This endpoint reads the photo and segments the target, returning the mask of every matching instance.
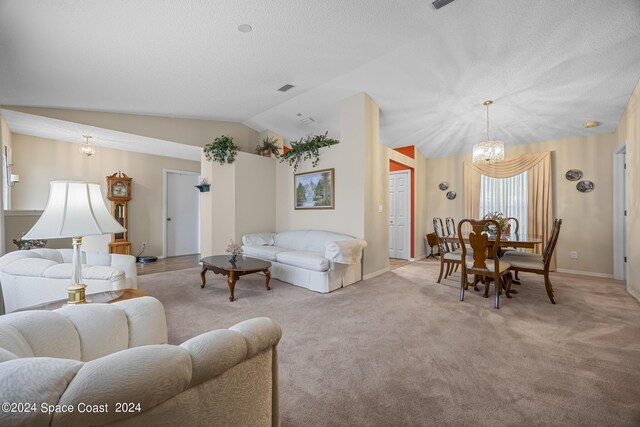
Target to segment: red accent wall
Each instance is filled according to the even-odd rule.
[[[415,243],[415,177],[415,173],[414,169],[410,167],[397,162],[390,159],[389,164],[389,171],[392,172],[404,170],[410,170],[410,179],[411,183],[410,188],[410,201],[412,214],[411,215],[411,222],[410,226],[411,230],[410,243],[411,247],[410,250],[411,258],[415,257],[414,253]],[[402,148],[408,148],[407,146]]]
[[[415,146],[411,145],[413,146],[408,146],[396,148],[394,150],[409,157],[413,159],[415,159]]]

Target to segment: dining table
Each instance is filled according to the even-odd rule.
[[[542,240],[540,236],[515,233],[501,235],[499,242],[499,248],[515,248],[534,249],[536,245],[542,243]],[[445,243],[460,243],[458,235],[444,236]],[[489,247],[496,244],[496,235],[488,234]],[[462,235],[464,243],[469,245],[469,234],[468,232]],[[516,290],[509,290],[505,288],[507,292],[507,297],[511,298],[509,294],[510,293],[518,294]],[[474,277],[473,286],[475,287],[479,280],[479,277]],[[520,281],[514,278],[511,283],[520,284]],[[493,258],[490,250],[488,258]]]
[[[538,244],[542,243],[542,240],[540,236],[515,233],[502,235],[499,242],[499,247],[504,248],[518,248],[533,249]],[[460,241],[458,235],[453,235],[451,236],[445,236],[444,239],[447,243],[459,243]],[[489,234],[489,245],[492,246],[496,243],[496,235]],[[468,233],[466,233],[462,236],[465,243],[469,243]]]

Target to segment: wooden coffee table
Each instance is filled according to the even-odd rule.
[[[119,301],[147,296],[149,295],[146,291],[137,289],[121,289],[117,290],[107,291],[86,295],[87,303],[113,303]],[[68,300],[67,298],[63,299],[57,300],[22,308],[14,311],[17,312],[31,310],[53,310],[58,309],[67,304]]]
[[[228,277],[228,285],[230,292],[229,301],[234,302],[234,291],[235,285],[240,276],[254,273],[263,272],[266,277],[266,289],[270,290],[269,284],[270,280],[270,273],[269,268],[272,266],[270,262],[254,258],[243,256],[238,256],[234,264],[230,262],[231,255],[220,255],[216,256],[206,257],[201,260],[203,267],[200,274],[202,282],[201,288],[205,288],[206,282],[205,274],[207,270],[211,270],[216,274],[220,274]]]

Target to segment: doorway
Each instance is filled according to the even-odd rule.
[[[409,260],[411,255],[410,245],[411,225],[411,176],[409,170],[389,172],[389,258],[402,259]]]
[[[200,183],[199,174],[194,172],[171,170],[165,170],[164,215],[165,224],[164,231],[163,253],[165,257],[172,257],[200,253],[200,202],[199,191],[194,187]]]
[[[626,280],[627,276],[627,213],[627,184],[626,161],[626,142],[614,151],[613,156],[613,196],[614,200],[613,211],[613,226],[614,242],[613,255],[614,279],[621,280]]]

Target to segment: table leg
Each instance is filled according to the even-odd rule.
[[[265,283],[267,291],[272,289],[269,287],[269,284],[271,276],[270,272],[267,268],[264,272],[266,279],[266,283]]]
[[[229,272],[228,280],[228,284],[230,292],[230,296],[229,299],[232,303],[234,300],[234,291],[235,285],[238,279],[233,271]]]
[[[202,271],[200,273],[202,284],[201,283],[201,288],[204,288],[206,283],[206,279],[205,276],[207,269],[206,267],[203,267]]]

